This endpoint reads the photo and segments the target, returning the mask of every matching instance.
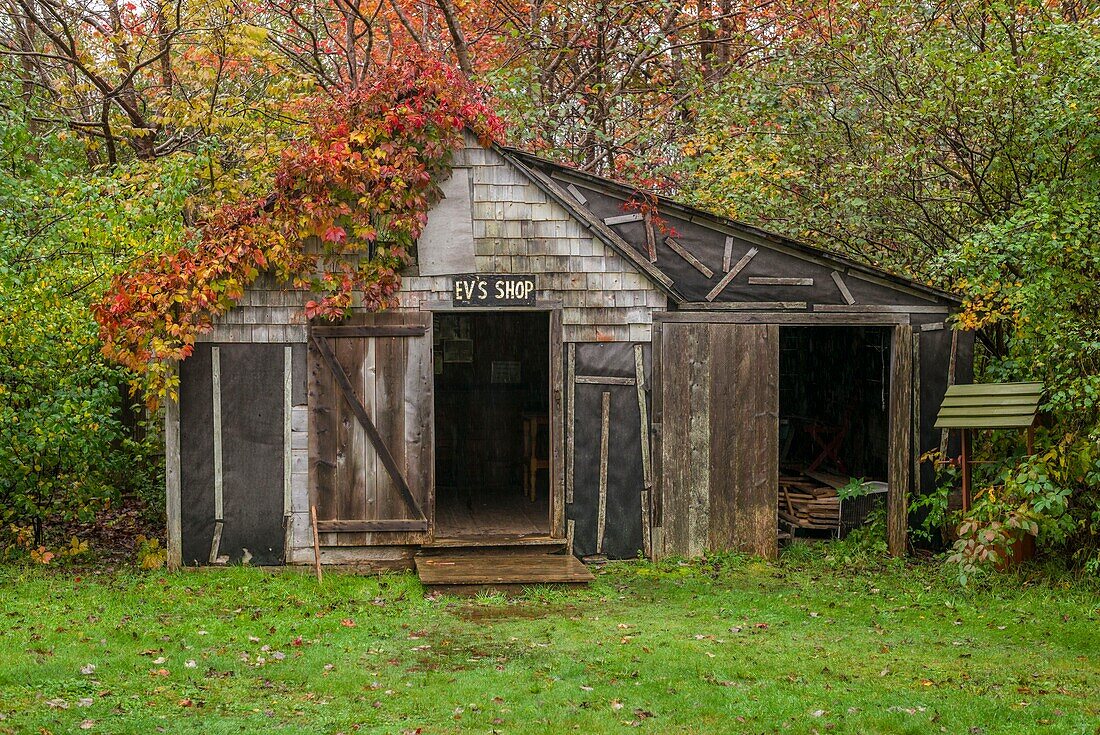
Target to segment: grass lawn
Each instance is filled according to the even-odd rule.
[[[775,565],[732,557],[689,565],[612,564],[584,592],[530,591],[522,598],[427,599],[411,574],[369,578],[329,574],[321,587],[305,573],[272,574],[240,568],[208,573],[68,573],[18,568],[0,570],[0,732],[290,732],[485,733],[610,732],[697,733],[1099,733],[1100,729],[1100,598],[1094,590],[1009,577],[984,590],[960,590],[935,566],[884,565],[847,571],[815,552],[789,555]]]

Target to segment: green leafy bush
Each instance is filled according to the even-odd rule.
[[[124,373],[101,357],[98,330],[87,306],[108,284],[110,275],[126,265],[138,254],[178,237],[183,199],[190,178],[180,169],[131,168],[105,172],[88,170],[81,148],[55,136],[34,136],[15,103],[0,113],[0,308],[0,546],[19,554],[38,549],[38,559],[57,558],[72,545],[60,535],[65,523],[86,523],[124,494],[159,495],[159,432],[144,430],[149,419],[133,409]]]

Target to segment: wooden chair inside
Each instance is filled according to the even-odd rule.
[[[523,418],[523,491],[529,501],[534,502],[537,497],[537,488],[538,470],[543,469],[549,470],[550,465],[548,456],[540,456],[540,444],[539,439],[540,429],[549,429],[549,420],[547,415],[542,413],[524,413]]]

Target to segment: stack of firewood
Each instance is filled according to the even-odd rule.
[[[780,520],[791,526],[808,529],[838,531],[840,523],[840,503],[836,489],[804,476],[780,476],[779,488],[778,511]]]

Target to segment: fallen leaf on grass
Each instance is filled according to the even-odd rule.
[[[356,627],[355,621],[351,619],[345,619],[341,620],[342,627],[352,628]]]
[[[86,719],[80,723],[79,727],[83,730],[89,730],[93,728],[96,722],[90,719]]]
[[[85,665],[80,668],[80,673],[84,675],[89,675],[93,674],[96,670],[96,665],[90,663]]]
[[[55,699],[47,700],[46,703],[47,706],[53,709],[69,709],[69,703],[63,699]]]

